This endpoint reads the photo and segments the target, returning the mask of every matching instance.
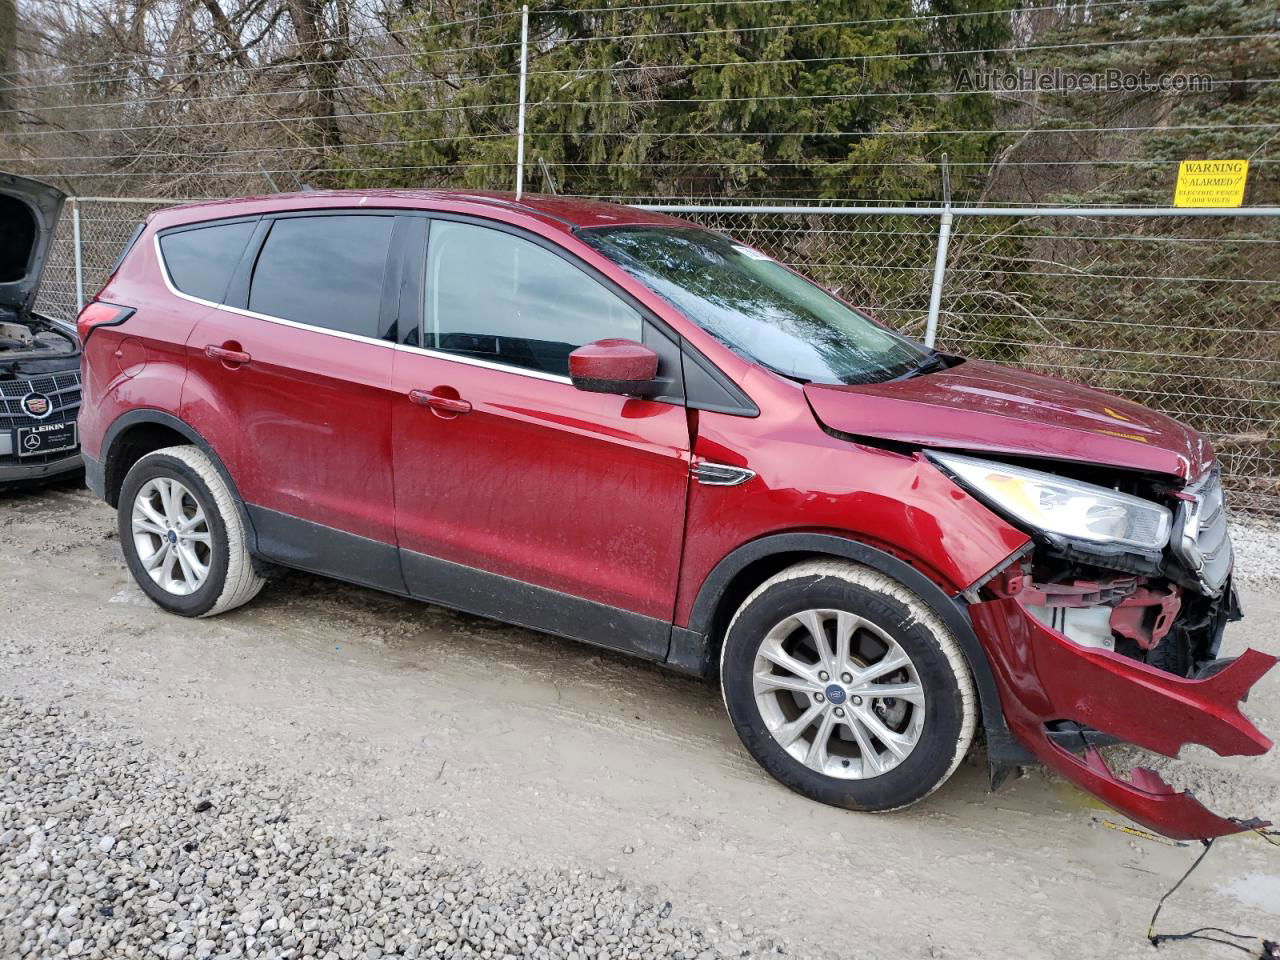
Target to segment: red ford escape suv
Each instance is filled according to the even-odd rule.
[[[891,810],[925,798],[951,775],[982,726],[994,781],[1012,766],[1039,761],[1143,824],[1175,837],[1213,837],[1253,825],[1215,815],[1147,770],[1127,781],[1111,773],[1096,748],[1122,740],[1171,756],[1193,741],[1223,754],[1261,754],[1271,746],[1237,704],[1275,659],[1253,650],[1232,661],[1216,659],[1225,624],[1239,616],[1231,584],[1232,554],[1215,456],[1194,431],[1132,403],[1053,379],[934,352],[887,330],[761,252],[679,220],[618,206],[551,198],[422,191],[313,193],[198,204],[155,213],[139,231],[117,271],[80,317],[86,402],[79,419],[89,486],[118,510],[121,547],[134,578],[159,606],[187,617],[223,613],[253,598],[271,564],[305,570],[634,654],[695,675],[718,672],[730,718],[747,749],[777,780],[811,798],[856,810]]]

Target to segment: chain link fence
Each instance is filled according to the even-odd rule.
[[[78,198],[68,202],[59,221],[43,276],[36,309],[47,316],[71,320],[78,314],[80,305],[102,286],[137,225],[159,206],[181,202],[139,198]]]
[[[1039,209],[1035,216],[967,214],[954,218],[936,322],[939,349],[1044,372],[1114,392],[1189,423],[1210,438],[1222,462],[1234,510],[1257,518],[1280,519],[1280,216],[1157,217],[1138,209],[1125,216],[1060,215]],[[937,211],[841,213],[818,209],[792,213],[765,211],[724,213],[664,208],[734,236],[782,260],[895,328],[918,338],[926,333],[941,219]],[[63,217],[42,287],[40,309],[53,316],[72,317],[78,309],[77,262],[85,296],[97,291],[136,224],[159,204],[157,200],[78,200],[80,261],[76,260],[76,216]]]
[[[1236,512],[1275,519],[1280,513],[1280,217],[1157,217],[1136,209],[1131,216],[1049,215],[1042,209],[1034,216],[957,215],[949,238],[935,344],[946,351],[1043,372],[1111,391],[1193,425],[1215,445]],[[684,215],[768,252],[899,330],[920,339],[926,332],[939,231],[938,213],[695,213]]]

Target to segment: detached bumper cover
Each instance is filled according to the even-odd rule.
[[[1203,839],[1243,831],[1261,824],[1220,817],[1206,809],[1188,793],[1175,791],[1151,770],[1136,770],[1131,782],[1112,774],[1096,749],[1082,741],[1083,757],[1053,742],[1045,725],[1065,719],[1172,758],[1188,743],[1199,743],[1221,755],[1261,755],[1273,745],[1239,710],[1239,701],[1276,662],[1276,658],[1251,649],[1213,676],[1200,680],[1182,679],[1108,651],[1080,646],[1030,616],[1017,598],[1008,597],[970,605],[972,622],[990,657],[1010,730],[1043,764],[1137,822],[1175,839]]]

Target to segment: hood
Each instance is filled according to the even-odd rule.
[[[57,188],[39,181],[0,172],[0,311],[26,314],[34,305],[41,277],[53,240],[53,235],[66,195]]]
[[[1125,469],[1176,476],[1188,481],[1199,476],[1213,464],[1213,453],[1196,431],[1152,410],[1093,389],[1049,377],[981,361],[968,360],[946,370],[901,381],[856,386],[806,385],[804,391],[820,423],[839,432],[927,447],[1107,465]]]

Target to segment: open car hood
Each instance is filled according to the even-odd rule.
[[[42,274],[53,240],[53,235],[66,195],[57,188],[39,181],[11,174],[0,173],[0,313],[26,314],[34,305]]]
[[[803,389],[817,418],[825,427],[842,433],[926,447],[1090,463],[1193,479],[1212,466],[1213,453],[1196,431],[1147,408],[1080,385],[982,361],[969,360],[945,370],[905,380],[866,385],[840,386],[809,384]]]

